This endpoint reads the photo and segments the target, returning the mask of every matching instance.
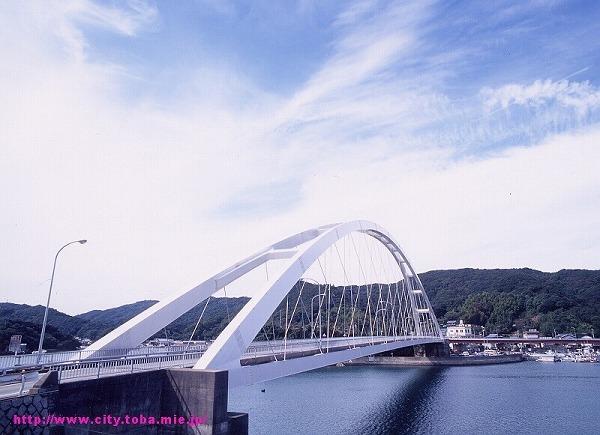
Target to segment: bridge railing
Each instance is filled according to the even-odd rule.
[[[63,363],[48,367],[50,370],[58,372],[59,382],[64,382],[70,379],[76,379],[95,378],[151,370],[158,370],[164,368],[185,367],[192,366],[202,355],[205,351],[192,351],[162,355],[156,355],[133,357],[118,359],[87,361],[83,361],[72,363]]]
[[[145,346],[133,348],[100,350],[94,351],[81,350],[47,353],[42,354],[38,362],[38,354],[27,354],[4,356],[0,356],[0,371],[26,369],[40,366],[45,367],[59,364],[65,362],[77,362],[104,361],[124,358],[130,358],[138,356],[145,357],[204,351],[208,348],[207,344],[168,346],[161,347]],[[379,342],[383,340],[408,339],[419,338],[415,336],[409,336],[405,338],[393,337],[376,337],[344,337],[301,339],[289,340],[285,342],[281,340],[266,342],[254,342],[246,352],[248,356],[259,353],[271,351],[292,351],[304,347],[309,343],[320,348],[328,349],[332,343],[337,345],[341,342],[347,342],[349,347],[355,346],[360,342]]]
[[[133,348],[92,351],[82,350],[47,353],[43,353],[38,363],[38,354],[28,354],[5,356],[0,357],[0,371],[11,369],[20,369],[39,366],[48,366],[71,361],[96,361],[143,356],[147,357],[152,356],[201,351],[205,351],[208,347],[207,344],[199,344],[195,345],[167,346],[162,347],[146,346]]]
[[[65,362],[48,367],[58,372],[59,382],[64,382],[70,379],[100,378],[99,377],[176,367],[191,367],[204,353],[204,349],[198,350],[150,355],[129,356],[116,359],[78,361],[74,362]],[[293,358],[295,352],[333,349],[358,347],[396,341],[407,341],[424,338],[413,336],[408,337],[378,336],[376,337],[342,337],[318,340],[320,339],[293,340],[295,342],[256,342],[248,348],[243,357],[246,360],[269,356],[274,353],[280,355],[285,351]]]

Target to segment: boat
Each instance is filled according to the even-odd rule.
[[[541,354],[536,357],[535,361],[542,362],[557,362],[558,360],[558,358],[553,354]]]
[[[529,359],[540,362],[556,362],[560,361],[560,360],[554,352],[549,351],[545,353],[535,353],[529,354]]]

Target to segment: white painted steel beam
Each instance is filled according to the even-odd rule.
[[[285,259],[296,254],[294,248],[317,237],[330,226],[316,228],[293,235],[242,260],[191,289],[177,294],[154,305],[117,328],[95,342],[85,350],[93,351],[111,349],[120,349],[136,347],[157,332],[206,299],[224,286],[246,273],[272,259]],[[88,357],[93,357],[92,351]]]
[[[93,358],[94,351],[135,347],[216,292],[220,289],[270,260],[278,259],[286,262],[279,273],[263,286],[231,321],[193,368],[200,369],[228,369],[234,383],[243,384],[245,377],[260,380],[271,379],[387,350],[398,348],[400,343],[419,344],[412,340],[381,344],[289,360],[289,366],[283,362],[262,364],[251,368],[241,366],[240,360],[248,347],[279,304],[312,264],[334,243],[353,232],[360,232],[372,236],[386,247],[396,260],[407,284],[414,292],[409,292],[412,312],[416,319],[415,324],[417,336],[421,336],[418,314],[427,312],[431,316],[435,333],[423,342],[437,342],[442,340],[441,332],[421,283],[412,266],[398,244],[386,230],[373,222],[365,221],[353,221],[314,228],[288,237],[238,262],[195,287],[154,305],[100,339],[87,348]],[[425,310],[417,308],[414,293],[420,293],[427,306]]]
[[[352,221],[330,226],[307,244],[291,259],[289,265],[261,289],[257,293],[242,309],[228,325],[194,367],[198,369],[218,369],[237,370],[240,366],[240,360],[245,351],[282,300],[310,266],[334,243],[353,232],[360,232],[365,233],[377,239],[394,255],[407,282],[411,282],[410,278],[414,278],[415,283],[422,291],[422,286],[408,260],[390,234],[384,229],[375,223],[367,221]],[[417,330],[417,335],[421,336],[417,307],[414,297],[411,292],[411,304],[415,319],[415,326]],[[441,332],[434,317],[436,337],[441,337]],[[425,299],[429,306],[429,301]]]

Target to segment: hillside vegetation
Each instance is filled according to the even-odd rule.
[[[12,335],[22,335],[22,343],[27,345],[28,352],[37,349],[40,337],[41,325],[24,321],[12,320],[0,320],[0,355],[6,353],[9,345],[10,339]],[[71,336],[63,334],[54,326],[48,325],[45,334],[45,349],[50,349],[59,351],[64,350],[74,350],[78,348],[80,343]]]
[[[420,276],[440,323],[459,319],[486,327],[486,331],[504,334],[529,328],[537,328],[545,335],[575,331],[580,334],[600,333],[600,271],[584,270],[564,270],[554,273],[546,273],[530,269],[457,269],[425,272]],[[72,317],[51,308],[48,320],[48,336],[44,347],[48,349],[63,349],[76,347],[75,336],[95,340],[157,302],[150,299],[105,310],[95,310]],[[36,347],[45,307],[0,303],[0,352],[5,352],[11,334],[22,334],[30,352]],[[214,339],[247,302],[247,297],[233,298],[211,298],[193,339]],[[154,336],[178,339],[189,339],[206,302],[202,302]],[[309,329],[305,315],[303,320],[300,311],[309,312],[311,299],[319,290],[308,282],[302,294],[301,303],[288,334],[290,338],[306,336]],[[285,299],[259,336],[264,339],[264,333],[280,338],[283,334],[283,321],[285,317]],[[332,312],[338,308],[342,289],[334,288],[332,292]],[[362,287],[358,315],[363,313],[366,306],[366,292]],[[290,292],[290,300],[296,300],[300,288],[297,284]],[[345,318],[342,309],[340,323]]]
[[[468,269],[431,271],[420,275],[424,286],[440,321],[462,319],[467,322],[485,326],[487,332],[507,333],[528,328],[537,328],[545,335],[552,335],[555,331],[559,333],[576,332],[580,334],[591,334],[593,328],[595,332],[600,332],[600,270],[563,270],[553,273],[546,273],[526,268],[524,269],[498,269],[490,270]]]
[[[79,344],[74,337],[96,340],[157,302],[152,300],[146,300],[105,310],[95,310],[78,315],[72,316],[53,309],[49,310],[48,323],[45,338],[44,348],[48,350],[68,350],[77,348]],[[0,354],[6,352],[11,335],[23,335],[22,341],[27,344],[27,352],[37,349],[45,307],[4,303],[0,303]],[[194,339],[208,339],[216,337],[225,327],[229,318],[233,318],[248,300],[248,298],[211,298],[195,335]],[[189,339],[196,323],[204,307],[205,301],[191,310],[157,333],[156,337],[165,337],[177,339]]]

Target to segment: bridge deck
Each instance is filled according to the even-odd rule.
[[[145,348],[137,348],[128,350],[124,356],[117,356],[123,353],[114,352],[114,356],[97,359],[79,359],[81,352],[64,352],[57,356],[44,355],[46,360],[54,360],[54,362],[42,365],[48,369],[58,371],[60,383],[65,382],[126,374],[136,372],[178,367],[188,368],[193,367],[206,350],[206,346],[185,349],[179,347],[168,349],[163,348],[149,351]],[[339,337],[328,339],[282,340],[266,342],[253,342],[240,361],[241,366],[248,366],[301,358],[320,354],[331,353],[387,343],[398,343],[400,347],[409,346],[412,341],[424,339],[421,337],[410,337],[406,338],[389,336],[378,336],[374,337]],[[2,370],[37,370],[41,366],[36,364],[7,367]]]

